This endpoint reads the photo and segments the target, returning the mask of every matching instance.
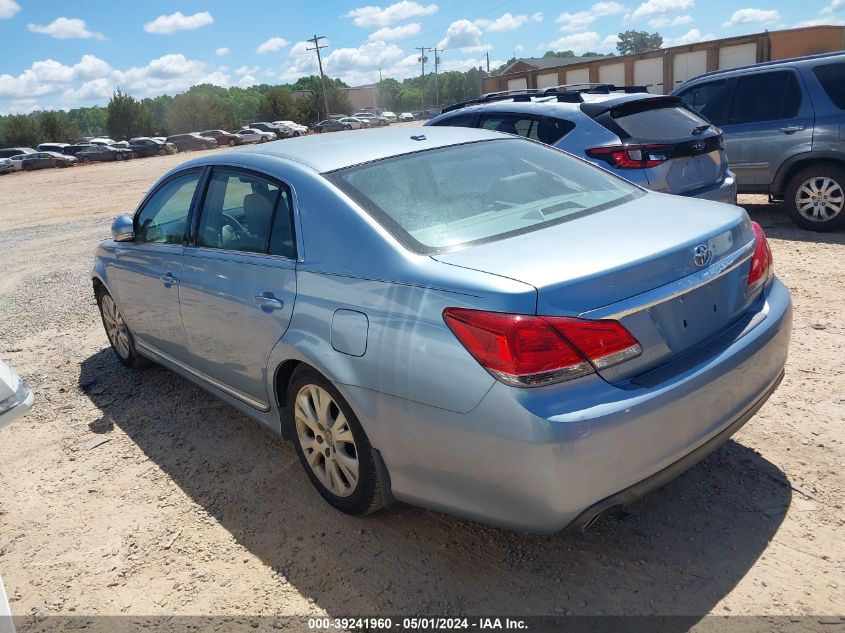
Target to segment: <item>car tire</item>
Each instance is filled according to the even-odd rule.
[[[369,440],[350,406],[332,383],[308,365],[301,365],[292,373],[287,392],[287,418],[296,451],[308,478],[323,498],[335,509],[351,515],[366,515],[384,507],[382,483]],[[325,398],[331,399],[327,404]]]
[[[103,325],[112,350],[122,364],[127,367],[134,369],[138,369],[150,364],[147,359],[137,354],[134,338],[125,323],[115,302],[105,287],[100,287],[96,294],[97,303],[99,308]]]
[[[87,157],[83,157],[80,161],[84,164],[89,164],[91,159]]]
[[[31,171],[33,170],[33,166],[29,164],[26,164],[23,166],[23,170],[26,171]]]
[[[167,154],[166,150],[162,149],[161,149],[157,151],[158,156],[164,156]]]
[[[233,147],[236,145],[236,141],[234,139],[230,139],[228,142],[229,147]]]
[[[301,133],[299,131],[295,131],[293,134],[293,137],[297,137],[301,136]]]
[[[819,232],[829,232],[845,226],[845,169],[829,164],[820,163],[803,169],[793,176],[788,185],[784,197],[789,217],[795,224],[804,229]]]
[[[268,137],[266,136],[261,136],[260,139],[260,143],[264,143],[268,141]]]

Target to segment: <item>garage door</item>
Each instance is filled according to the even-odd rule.
[[[723,47],[719,48],[719,69],[728,69],[746,65],[755,64],[757,61],[757,47],[756,43],[752,43],[742,45]]]
[[[570,70],[566,72],[566,84],[583,84],[589,82],[589,68],[581,68],[583,69]]]
[[[603,65],[599,67],[599,82],[613,84],[617,86],[625,86],[625,65],[622,63],[618,64]]]
[[[653,58],[638,60],[634,64],[634,84],[641,86],[648,86],[648,92],[656,94],[663,94],[663,57]]]
[[[555,71],[555,73],[542,74],[537,76],[537,89],[543,89],[550,88],[559,85],[558,75]]]
[[[675,87],[692,78],[705,73],[707,69],[707,52],[705,50],[678,54],[674,56],[673,65],[673,79]]]
[[[507,88],[509,91],[514,90],[522,90],[527,89],[527,78],[518,78],[514,79],[508,80],[507,84]]]

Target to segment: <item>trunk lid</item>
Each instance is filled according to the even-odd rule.
[[[582,316],[586,318],[618,318],[644,346],[642,356],[602,372],[603,377],[617,381],[647,370],[689,350],[735,323],[748,309],[754,298],[745,297],[746,282],[755,238],[747,214],[742,208],[711,202],[652,193],[625,204],[522,235],[433,257],[442,263],[483,271],[527,283],[537,288],[537,313],[543,315]],[[694,260],[694,248],[706,245],[710,254],[703,266]]]

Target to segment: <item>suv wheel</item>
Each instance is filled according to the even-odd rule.
[[[324,499],[335,508],[348,514],[361,515],[373,512],[383,507],[382,489],[370,444],[352,409],[330,381],[308,366],[302,365],[293,372],[288,389],[287,413],[297,454],[309,479]]]
[[[802,228],[813,231],[825,232],[834,230],[845,224],[845,170],[836,166],[822,164],[803,169],[794,176],[789,183],[785,195],[789,215],[793,222]]]

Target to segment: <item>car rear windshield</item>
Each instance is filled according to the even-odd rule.
[[[611,110],[610,115],[614,123],[630,138],[645,140],[674,140],[692,137],[694,129],[708,125],[707,121],[693,111],[686,108],[672,101],[662,100],[655,102],[647,101],[641,102],[634,102]]]
[[[837,108],[845,110],[845,63],[836,63],[817,66],[812,71],[822,86],[827,95]]]
[[[420,254],[434,254],[465,246],[494,241],[573,219],[623,203],[642,195],[643,191],[624,180],[562,152],[540,144],[519,139],[501,139],[458,145],[394,157],[329,173],[326,177],[359,204],[408,249]]]

